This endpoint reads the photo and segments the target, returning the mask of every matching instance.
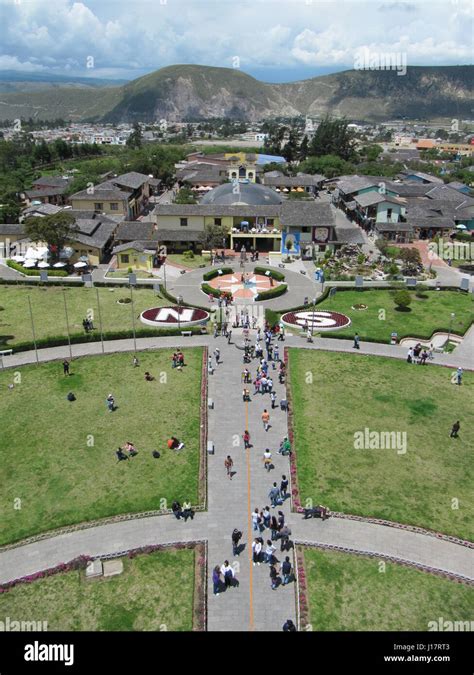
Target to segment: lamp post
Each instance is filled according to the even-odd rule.
[[[134,285],[130,284],[130,295],[131,301],[132,323],[133,332],[134,348],[134,353],[135,355],[137,351],[136,338],[135,317],[134,303],[133,296],[133,286]]]
[[[39,362],[36,338],[34,325],[33,316],[30,296],[28,296],[28,301],[29,309],[31,324],[33,338],[36,360],[37,365]],[[2,364],[3,366],[3,362],[2,360]]]
[[[453,311],[450,315],[450,320],[449,327],[448,336],[446,344],[446,349],[450,348],[449,347],[450,336],[451,334],[452,328],[452,324],[455,317],[455,313]]]
[[[70,358],[72,361],[72,351],[70,335],[69,323],[67,307],[65,289],[63,286],[63,295],[65,314],[68,341]]]
[[[183,299],[181,295],[178,295],[177,299],[178,305],[178,328],[180,332],[180,313],[181,305],[183,301]]]

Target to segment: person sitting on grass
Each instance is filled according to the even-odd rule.
[[[146,371],[144,375],[146,381],[153,381],[155,378],[149,373],[151,372]]]
[[[126,451],[128,451],[130,457],[132,457],[138,454],[138,453],[133,443],[129,441],[128,441],[125,446]]]
[[[116,452],[115,454],[116,454],[117,459],[119,462],[123,460],[128,460],[129,458],[120,447],[119,447]]]
[[[180,441],[180,440],[173,436],[171,436],[167,443],[169,449],[179,450],[183,448],[184,447],[184,443]]]

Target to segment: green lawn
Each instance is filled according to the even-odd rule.
[[[121,269],[109,271],[106,275],[106,278],[117,278],[124,279],[128,280],[129,273],[127,268],[121,268]],[[133,272],[137,278],[142,279],[151,279],[154,277],[151,273],[141,270],[133,270]],[[160,281],[156,278],[157,283]]]
[[[194,551],[189,549],[161,551],[140,555],[133,559],[123,558],[124,572],[116,577],[86,579],[84,570],[62,573],[27,584],[20,584],[0,596],[0,621],[10,616],[10,621],[48,621],[47,631],[192,631],[194,576]]]
[[[36,338],[41,338],[67,334],[64,300],[65,295],[70,330],[70,334],[83,332],[82,322],[88,311],[92,309],[95,328],[99,329],[99,318],[97,296],[98,291],[104,332],[118,330],[132,330],[132,320],[131,305],[121,305],[116,302],[121,298],[130,297],[130,290],[124,287],[110,288],[78,288],[66,287],[64,291],[60,288],[48,286],[42,287],[24,287],[0,285],[0,324],[0,349],[13,345],[18,342],[33,340],[28,302],[29,295],[31,302]],[[151,307],[169,305],[169,301],[163,299],[152,289],[136,289],[133,293],[137,329],[145,327],[138,319],[140,312]]]
[[[194,258],[190,259],[185,257],[181,254],[167,254],[167,261],[193,269],[197,268],[201,265],[210,265],[210,256],[205,256],[195,254]]]
[[[456,316],[452,324],[453,333],[464,334],[474,319],[472,296],[461,292],[451,291],[429,291],[427,299],[418,299],[413,292],[409,313],[397,311],[390,291],[374,289],[362,291],[351,290],[345,291],[337,291],[333,298],[329,298],[317,305],[317,311],[329,310],[343,313],[350,317],[352,323],[348,328],[332,332],[321,333],[325,337],[333,337],[350,338],[357,332],[362,340],[369,339],[373,341],[390,343],[391,332],[397,332],[399,338],[412,335],[418,337],[429,338],[437,329],[449,329],[450,315],[453,311]],[[366,304],[369,309],[361,311],[350,309],[357,304]]]
[[[434,626],[428,622],[437,622],[440,617],[445,621],[473,621],[474,589],[440,577],[392,563],[386,562],[385,572],[380,571],[380,560],[344,553],[307,548],[304,552],[311,626],[313,631],[427,631]]]
[[[161,350],[139,354],[140,367],[133,368],[131,354],[82,358],[72,362],[70,378],[63,376],[61,362],[18,368],[22,381],[10,389],[6,386],[16,380],[13,370],[0,372],[0,402],[2,413],[2,441],[0,445],[0,470],[2,526],[1,544],[65,525],[113,515],[163,508],[165,498],[169,509],[173,500],[197,502],[198,492],[200,418],[200,392],[202,349],[185,349],[186,366],[181,373],[171,368],[171,350]],[[133,442],[140,454],[118,464],[114,452],[127,441]],[[178,453],[167,448],[166,442],[171,434],[185,441],[187,447]],[[110,392],[115,396],[118,409],[111,414],[107,409],[105,399]],[[146,382],[143,375],[146,369],[157,378],[154,382]],[[71,403],[65,398],[70,390],[78,399]],[[162,453],[159,459],[152,458],[154,448]]]
[[[471,539],[473,534],[472,473],[474,378],[473,373],[465,373],[462,387],[450,383],[451,369],[439,367],[410,365],[403,361],[374,357],[290,349],[290,372],[295,420],[295,443],[302,504],[309,498],[336,511],[375,517],[416,525]],[[406,433],[407,451],[403,454],[403,435],[398,438],[402,442],[393,449],[356,449],[354,434],[367,428],[371,431]],[[459,419],[461,423],[459,439],[449,439],[452,424]]]

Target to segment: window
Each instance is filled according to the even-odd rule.
[[[252,179],[254,174],[252,173],[254,172],[248,172],[248,178],[251,179]]]
[[[266,222],[269,227],[273,227],[274,225],[274,219],[272,218],[267,218]]]
[[[301,232],[303,233],[307,233],[310,232],[310,227],[307,227],[305,226],[301,228]]]
[[[180,218],[180,226],[187,226],[188,224],[188,218],[182,217],[184,218]]]
[[[119,257],[121,258],[121,262],[127,264],[129,263],[129,255],[127,254],[123,254]]]
[[[102,211],[103,209],[103,203],[95,203],[94,206],[94,210],[97,211]]]
[[[118,209],[118,203],[110,203],[110,210],[117,211]]]
[[[214,220],[214,224],[217,226],[221,226],[222,224],[222,219],[220,218],[215,218]]]

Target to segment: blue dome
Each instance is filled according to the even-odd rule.
[[[200,203],[205,204],[234,205],[277,205],[282,203],[282,200],[278,194],[270,188],[259,184],[239,182],[238,184],[230,183],[226,183],[215,188],[204,196]]]

